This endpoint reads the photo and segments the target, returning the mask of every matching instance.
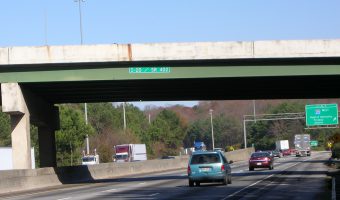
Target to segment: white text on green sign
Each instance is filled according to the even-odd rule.
[[[338,123],[338,109],[337,104],[317,104],[313,105],[306,105],[305,109],[306,115],[306,125],[309,126],[313,126],[332,125],[337,125]]]
[[[155,66],[157,67],[130,67],[129,69],[129,73],[169,73],[171,72],[171,68],[169,67],[161,67]]]

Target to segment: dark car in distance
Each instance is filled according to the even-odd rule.
[[[274,157],[278,157],[281,158],[283,156],[281,152],[278,150],[273,150],[272,153]]]
[[[256,153],[252,153],[250,158],[249,161],[249,171],[253,171],[256,168],[267,168],[270,170],[274,169],[274,158],[267,152],[254,152]]]

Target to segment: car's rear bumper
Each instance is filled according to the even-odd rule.
[[[196,175],[198,174],[194,175],[190,175],[188,176],[189,180],[193,181],[208,182],[220,181],[224,179],[227,175],[224,173],[220,173],[216,174],[210,174],[206,175],[202,174]]]
[[[269,162],[249,162],[249,167],[256,168],[267,168],[271,166],[271,163]]]

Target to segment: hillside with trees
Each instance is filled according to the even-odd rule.
[[[88,125],[84,124],[84,104],[67,104],[59,105],[60,117],[60,129],[56,133],[57,166],[79,165],[81,156],[86,147],[85,140],[87,134],[89,136],[91,153],[95,148],[100,157],[100,162],[112,162],[113,149],[115,145],[127,143],[145,143],[147,147],[148,159],[158,158],[167,155],[178,155],[182,148],[191,148],[195,139],[201,140],[206,143],[208,149],[212,149],[211,128],[211,116],[208,110],[213,109],[212,115],[214,129],[215,147],[227,149],[231,146],[235,148],[243,148],[243,115],[254,115],[254,105],[252,100],[231,101],[203,101],[193,107],[184,107],[180,105],[164,108],[149,106],[143,111],[129,103],[125,104],[126,129],[124,123],[123,105],[119,103],[94,103],[88,104]],[[322,148],[335,133],[340,134],[339,129],[317,129],[313,130],[305,129],[305,120],[282,120],[247,122],[246,126],[248,146],[253,146],[257,149],[275,149],[275,140],[288,139],[292,147],[294,134],[309,133],[313,140],[318,140]],[[327,99],[325,100],[255,100],[255,114],[268,114],[304,112],[305,104],[330,103],[340,103],[339,99]],[[8,115],[0,112],[0,146],[10,146],[11,142],[10,133],[10,120]],[[37,164],[39,166],[37,127],[31,126],[31,140],[36,152]]]

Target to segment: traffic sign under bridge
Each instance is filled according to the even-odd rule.
[[[316,140],[311,140],[310,142],[310,146],[315,147],[319,146],[318,145],[318,141]]]
[[[314,105],[306,105],[305,109],[306,115],[306,125],[309,126],[319,126],[334,125],[338,125],[338,108],[337,104],[316,104]]]

